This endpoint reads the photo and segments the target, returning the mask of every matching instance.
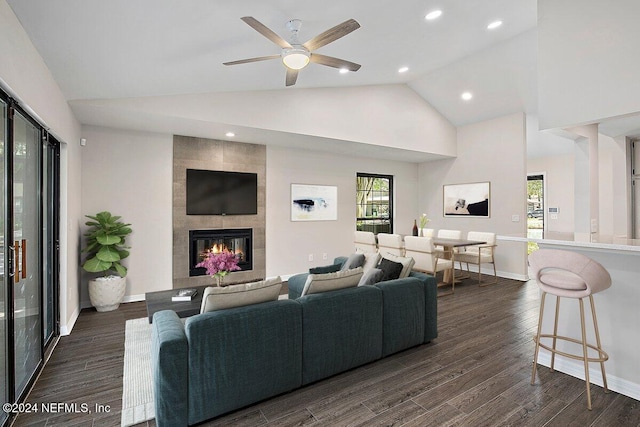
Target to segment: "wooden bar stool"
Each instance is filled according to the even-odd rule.
[[[536,336],[534,340],[536,344],[531,382],[534,385],[539,349],[541,347],[551,352],[551,372],[554,368],[555,354],[578,360],[582,360],[584,364],[587,399],[587,409],[592,410],[588,362],[600,362],[603,381],[604,391],[608,392],[604,363],[610,357],[602,350],[593,298],[592,294],[605,290],[611,286],[611,277],[607,271],[602,265],[586,256],[575,252],[562,250],[540,249],[529,255],[529,263],[538,284],[542,292],[538,327]],[[581,340],[564,336],[558,335],[558,320],[560,301],[561,297],[578,299],[580,308]],[[541,334],[545,298],[548,293],[556,296],[556,308],[553,334]],[[586,338],[585,319],[583,298],[589,296],[596,341],[596,345],[588,344]],[[582,345],[582,355],[567,353],[556,349],[557,340],[563,340]],[[552,346],[540,343],[543,338],[552,338]],[[598,357],[589,357],[588,349],[596,350]]]

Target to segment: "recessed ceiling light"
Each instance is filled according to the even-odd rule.
[[[404,73],[408,71],[409,69],[410,68],[405,66],[398,69],[399,74],[400,73]]]
[[[491,22],[487,27],[487,29],[494,29],[500,27],[502,25],[502,21],[498,20],[498,21]]]
[[[225,135],[225,136],[230,137],[234,137],[235,135],[235,133],[233,132],[227,132]]]
[[[473,96],[472,93],[468,92],[465,92],[461,94],[461,98],[464,100],[468,100],[472,99]]]
[[[342,68],[338,71],[342,74],[345,74],[349,72],[350,71],[346,68]]]
[[[441,16],[442,15],[442,11],[440,10],[435,10],[433,11],[428,13],[425,17],[426,20],[433,20]]]

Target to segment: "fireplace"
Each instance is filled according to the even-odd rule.
[[[250,227],[246,229],[227,229],[193,230],[189,230],[189,276],[195,276],[206,275],[206,269],[194,267],[210,252],[219,252],[227,250],[236,254],[240,260],[238,265],[242,271],[253,270],[252,253],[252,239],[253,231]]]

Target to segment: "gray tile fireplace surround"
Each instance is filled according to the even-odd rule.
[[[180,136],[175,135],[173,142],[173,288],[180,288],[206,285],[212,283],[212,279],[207,276],[189,277],[189,230],[208,229],[253,228],[253,270],[247,271],[235,272],[227,277],[228,282],[244,282],[265,277],[265,201],[266,179],[266,149],[264,145]],[[258,173],[258,215],[229,215],[225,216],[207,215],[186,215],[186,169],[198,169]]]

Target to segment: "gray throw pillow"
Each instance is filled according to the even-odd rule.
[[[380,260],[381,256],[379,253],[375,252],[359,252],[357,253],[362,253],[364,255],[365,259],[363,266],[363,271],[367,271],[371,269],[372,268],[376,268]]]
[[[323,274],[309,274],[305,283],[301,296],[318,293],[336,290],[344,288],[353,287],[357,286],[363,274],[361,266],[359,268],[331,273]]]
[[[376,268],[371,268],[365,272],[357,286],[366,286],[373,285],[381,280],[384,274],[383,270]]]
[[[344,271],[357,268],[358,267],[362,267],[365,261],[365,257],[363,253],[352,253],[348,258],[340,270]]]
[[[250,283],[220,287],[209,287],[205,288],[201,305],[201,313],[249,305],[264,302],[277,300],[283,283],[279,275],[278,277]]]

